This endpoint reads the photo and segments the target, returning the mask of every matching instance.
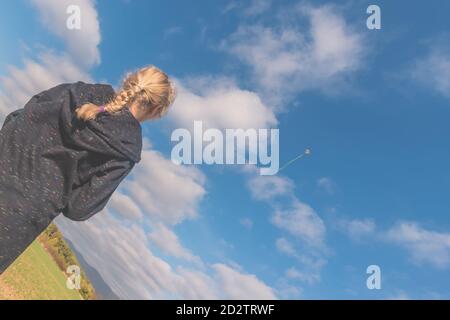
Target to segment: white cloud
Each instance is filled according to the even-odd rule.
[[[295,195],[293,191],[295,186],[291,179],[281,176],[263,176],[257,175],[254,166],[249,166],[243,170],[249,175],[247,182],[247,186],[250,191],[253,198],[266,202],[273,207],[274,211],[270,221],[276,226],[288,232],[308,245],[317,249],[325,247],[325,239],[326,227],[322,220],[312,207],[300,201]],[[277,203],[284,196],[283,208]]]
[[[77,250],[81,252],[86,261],[97,270],[116,294],[123,299],[267,299],[276,298],[272,289],[254,275],[240,272],[225,264],[215,264],[204,271],[182,267],[173,267],[162,259],[154,255],[149,248],[146,235],[142,225],[135,224],[127,225],[122,221],[113,217],[107,209],[84,222],[73,222],[61,216],[56,220],[64,235],[72,241]]]
[[[292,267],[288,269],[287,269],[285,273],[287,278],[295,280],[298,280],[302,282],[305,282],[311,285],[320,281],[320,276],[318,273],[304,272],[297,269],[297,268]]]
[[[313,7],[304,5],[300,5],[290,9],[284,20],[306,22],[309,28],[296,27],[294,23],[271,27],[260,24],[239,26],[238,30],[221,43],[221,48],[235,56],[251,68],[254,81],[263,94],[264,98],[279,109],[281,103],[287,101],[293,95],[305,90],[316,89],[327,91],[336,89],[353,72],[360,69],[365,51],[362,36],[353,29],[338,12],[335,7],[329,6]]]
[[[0,89],[0,117],[4,117],[10,112],[21,107],[34,95],[61,83],[79,81],[91,81],[92,79],[87,72],[79,68],[68,55],[56,55],[49,51],[44,51],[35,59],[28,58],[24,60],[22,69],[11,65],[7,67],[8,75],[0,78],[1,91]]]
[[[242,14],[244,16],[257,16],[262,14],[266,12],[270,9],[272,4],[272,0],[250,0],[252,1],[244,2],[232,1],[228,1],[227,4],[221,11],[222,14],[226,14],[232,11],[237,11],[238,14]]]
[[[429,52],[424,56],[416,60],[409,71],[409,75],[413,80],[427,88],[447,98],[450,98],[450,48],[447,44],[448,40],[447,38],[445,42],[440,40],[431,41],[429,47]]]
[[[411,221],[399,221],[390,227],[384,230],[378,230],[377,225],[373,219],[355,219],[339,218],[335,223],[337,228],[346,234],[352,239],[358,241],[364,238],[370,237],[370,239],[396,245],[406,249],[412,262],[418,264],[428,264],[434,267],[443,269],[450,267],[450,233],[428,230],[422,227],[419,223]]]
[[[64,236],[70,239],[89,264],[97,270],[116,294],[123,299],[160,299],[175,298],[198,299],[215,298],[214,286],[209,283],[211,281],[208,276],[199,272],[185,270],[181,272],[172,268],[170,264],[153,254],[148,247],[144,228],[136,224],[126,225],[120,220],[113,218],[106,210],[85,222],[74,222],[59,216],[56,223],[62,229]]]
[[[177,166],[154,150],[143,150],[142,160],[118,188],[119,200],[126,194],[127,200],[120,205],[114,201],[107,205],[105,210],[85,222],[73,222],[59,216],[57,222],[64,235],[69,238],[90,265],[97,269],[108,284],[122,299],[233,299],[237,296],[248,299],[263,299],[269,297],[273,290],[253,275],[244,273],[224,264],[206,265],[201,259],[182,245],[177,235],[169,226],[197,216],[195,208],[205,193],[203,186],[205,178],[201,172],[192,167]],[[192,268],[171,265],[153,253],[149,244],[153,244],[167,254],[192,263]],[[128,209],[137,207],[140,211],[114,216],[110,212],[121,210],[121,205]],[[242,286],[231,289],[232,283],[240,283]],[[153,231],[149,233],[144,230],[149,225]],[[143,213],[141,218],[137,212]]]
[[[269,287],[261,281],[254,275],[241,273],[226,265],[218,263],[213,265],[214,268],[218,275],[220,286],[224,291],[225,294],[231,299],[247,299],[250,297],[256,300],[273,299],[277,299],[273,289]]]
[[[438,268],[445,268],[450,266],[450,233],[438,232],[425,229],[415,222],[401,222],[398,223],[383,234],[383,238],[388,241],[401,246],[408,250],[411,258],[415,263],[422,264],[427,263]]]
[[[171,225],[179,223],[186,219],[192,219],[197,217],[197,204],[203,197],[207,193],[204,187],[205,179],[203,173],[194,167],[182,166],[177,165],[165,158],[157,151],[143,149],[141,156],[141,162],[137,164],[130,175],[133,179],[124,181],[121,186],[129,194],[144,213],[150,217],[155,222],[161,222]]]
[[[227,14],[232,11],[239,8],[241,5],[242,4],[236,1],[228,1],[226,5],[221,11],[222,14]]]
[[[289,281],[294,280],[298,280],[302,282],[305,282],[311,285],[317,283],[322,279],[320,274],[321,270],[327,261],[315,253],[309,255],[304,253],[302,254],[299,253],[292,243],[285,238],[282,237],[277,239],[275,244],[277,248],[280,252],[285,254],[296,259],[300,263],[302,271],[295,267],[292,267],[286,270],[285,276]]]
[[[308,255],[307,252],[300,254],[298,251],[290,241],[283,237],[277,239],[275,243],[277,248],[280,252],[285,254],[298,260],[303,266],[307,268],[312,272],[317,272],[326,264],[326,260],[322,258],[318,252],[313,252]]]
[[[351,238],[354,240],[359,240],[367,236],[374,235],[376,230],[376,222],[372,219],[340,219],[337,223],[337,227]]]
[[[300,299],[303,292],[304,291],[300,288],[291,284],[292,281],[290,279],[282,278],[278,280],[278,286],[277,293],[281,298],[282,299],[294,300],[295,299]]]
[[[219,287],[213,278],[204,272],[179,267],[175,270],[177,270],[176,282],[178,289],[179,294],[176,295],[184,299],[192,299],[196,300],[203,299],[212,299],[229,298],[224,296]]]
[[[234,245],[231,243],[222,238],[222,239],[219,240],[220,245],[226,248],[230,249],[234,249]]]
[[[114,292],[124,299],[144,298],[155,299],[163,297],[166,290],[170,292],[175,290],[173,270],[169,264],[151,253],[147,246],[147,240],[144,230],[136,224],[127,227],[118,220],[103,211],[85,222],[73,222],[63,217],[58,217],[57,222],[65,237],[71,240],[76,248],[81,253],[88,263],[98,271]]]
[[[296,250],[295,249],[289,241],[284,238],[278,238],[276,241],[276,246],[279,251],[291,256],[295,257],[297,254]]]
[[[200,266],[202,263],[199,257],[195,256],[187,249],[183,247],[179,241],[178,236],[171,230],[164,225],[160,223],[154,228],[156,229],[148,235],[148,237],[152,243],[153,243],[167,254],[172,256],[196,263]]]
[[[198,120],[202,120],[205,127],[209,127],[221,129],[232,128],[263,128],[272,127],[278,123],[272,111],[264,104],[256,93],[238,88],[233,80],[226,78],[204,77],[195,77],[175,81],[178,89],[178,94],[168,118],[177,125],[189,129],[193,127],[193,121]]]
[[[335,184],[331,178],[325,177],[323,177],[318,179],[317,184],[318,187],[323,190],[327,193],[329,194],[333,194],[335,190]]]
[[[294,183],[289,178],[274,175],[270,176],[255,175],[249,179],[247,183],[250,191],[253,197],[258,200],[270,200],[278,196],[288,196],[292,194],[294,187]]]
[[[280,210],[282,209],[277,209],[271,219],[272,223],[278,227],[288,232],[295,237],[303,241],[307,244],[316,248],[320,248],[324,246],[326,229],[322,220],[310,206],[295,199],[292,204],[288,209]]]
[[[401,290],[397,290],[396,293],[387,297],[388,300],[408,300],[412,299],[410,297],[405,291]]]
[[[326,228],[324,222],[310,206],[300,201],[294,194],[294,183],[290,179],[280,176],[260,176],[256,174],[255,166],[248,166],[242,171],[249,174],[247,185],[254,199],[263,201],[269,204],[273,210],[270,220],[276,227],[292,236],[299,241],[302,246],[300,252],[295,245],[283,236],[277,239],[275,243],[277,249],[282,253],[296,259],[297,262],[301,264],[302,269],[305,274],[309,274],[309,278],[305,281],[311,284],[320,279],[320,272],[326,261],[323,257],[328,250],[325,243]],[[285,282],[290,279],[280,278],[283,289],[281,294],[283,295],[289,292],[293,295],[298,295],[300,292],[291,292],[292,290],[298,291],[298,288],[289,286]]]
[[[240,224],[241,224],[248,229],[251,229],[253,226],[254,222],[249,218],[243,218],[239,220]]]
[[[179,34],[181,33],[183,29],[179,26],[172,26],[174,27],[170,27],[164,30],[163,35],[164,33],[164,38],[169,38],[169,37],[174,35]]]
[[[66,44],[68,52],[57,53],[45,47],[34,57],[24,59],[22,67],[12,66],[7,66],[7,74],[0,79],[0,119],[4,118],[8,113],[23,106],[34,94],[50,88],[61,83],[80,81],[93,82],[88,72],[89,68],[100,62],[98,47],[100,40],[99,24],[94,2],[90,0],[63,0],[59,1],[45,0],[31,0],[32,4],[37,8],[42,21],[47,28],[62,39]],[[68,16],[66,10],[69,5],[80,5],[82,23],[81,30],[69,30],[66,26],[66,20]]]
[[[49,31],[57,35],[66,43],[68,52],[74,59],[79,64],[86,68],[96,64],[100,63],[100,54],[98,48],[101,39],[100,34],[100,30],[97,11],[95,7],[95,1],[89,0],[31,0],[31,3],[38,9],[43,24],[47,27]],[[70,15],[65,12],[70,5],[74,5],[79,6],[81,17],[81,29],[77,29],[71,30],[66,26],[66,22]]]
[[[143,214],[140,209],[132,199],[128,196],[116,191],[112,196],[109,203],[111,210],[112,210],[122,216],[122,217],[134,220],[134,219],[139,220],[143,218]]]
[[[242,12],[247,15],[259,15],[265,12],[271,8],[272,1],[270,0],[251,0],[249,6]]]

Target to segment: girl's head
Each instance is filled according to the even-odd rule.
[[[132,113],[139,121],[143,121],[161,117],[167,112],[169,107],[173,102],[176,96],[176,89],[173,83],[164,72],[154,66],[147,66],[133,73],[128,73],[123,81],[122,86],[111,101],[104,105],[104,111],[113,114],[117,113],[127,105]],[[102,112],[98,106],[91,103],[80,106],[76,111],[78,119],[87,120],[95,119],[98,113]]]

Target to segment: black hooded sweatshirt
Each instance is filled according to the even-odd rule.
[[[60,213],[70,219],[78,221],[86,220],[103,209],[113,193],[120,183],[140,160],[142,145],[142,136],[141,125],[126,106],[117,114],[101,113],[93,120],[83,121],[76,118],[75,108],[89,102],[101,105],[106,103],[116,94],[110,85],[79,82],[62,84],[33,96],[24,108],[14,111],[7,116],[0,132],[0,273],[2,273]]]

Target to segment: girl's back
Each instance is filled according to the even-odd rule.
[[[86,220],[103,209],[117,187],[141,158],[142,140],[141,121],[158,118],[165,114],[176,97],[176,89],[165,73],[153,66],[149,66],[127,75],[120,90],[116,93],[110,85],[96,84],[89,84],[82,82],[62,84],[35,95],[23,108],[13,112],[8,115],[0,132],[0,275],[50,223],[60,213],[73,220]]]
[[[75,108],[88,102],[104,104],[115,95],[113,88],[107,85],[78,82],[71,84],[62,84],[34,96],[24,107],[8,115],[0,133],[0,274],[3,265],[7,265],[23,247],[28,246],[48,225],[60,212],[74,220],[85,220],[102,209],[120,182],[140,159],[142,138],[140,122],[130,113],[129,108],[124,108],[117,114],[102,113],[96,119],[83,122],[75,117]]]

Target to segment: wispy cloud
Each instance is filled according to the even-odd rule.
[[[257,175],[255,166],[249,166],[243,171],[248,175],[247,182],[247,186],[253,198],[257,200],[267,202],[273,209],[273,213],[270,220],[274,225],[301,240],[308,245],[317,248],[325,248],[325,238],[326,228],[324,223],[312,207],[300,201],[294,193],[294,182],[285,176],[265,176]]]
[[[223,288],[225,294],[232,299],[248,299],[248,297],[257,297],[261,300],[266,299],[277,299],[275,292],[253,275],[240,273],[238,271],[223,264],[215,264],[213,267],[217,273],[221,288]]]
[[[256,174],[254,167],[249,167],[244,171],[249,175],[247,185],[253,197],[257,200],[265,202],[271,206],[272,210],[269,221],[281,231],[285,234],[277,239],[275,243],[277,250],[286,255],[295,259],[297,265],[289,272],[279,278],[280,285],[284,288],[280,294],[288,294],[289,297],[298,296],[301,290],[297,286],[286,285],[294,279],[312,284],[319,281],[321,271],[326,262],[325,256],[328,251],[326,243],[326,227],[323,221],[312,207],[300,201],[294,193],[294,184],[289,178],[281,176],[260,176]],[[287,238],[292,238],[292,241]]]
[[[443,269],[450,266],[450,233],[440,232],[426,229],[415,222],[400,222],[381,235],[387,241],[403,247],[408,251],[412,261],[418,264],[429,264],[437,268]]]
[[[255,16],[260,15],[266,12],[270,9],[272,4],[272,0],[250,0],[252,1],[245,2],[233,1],[229,1],[225,7],[221,10],[222,14],[226,14],[235,10],[240,14],[247,16]]]
[[[255,92],[240,89],[233,79],[223,77],[203,76],[197,76],[176,81],[178,90],[178,95],[171,112],[168,116],[171,121],[176,125],[186,128],[191,128],[195,120],[202,120],[205,127],[209,127],[222,129],[227,128],[265,128],[276,125],[277,121],[274,114],[263,102]]]
[[[114,192],[109,202],[111,210],[126,219],[135,220],[141,220],[144,216],[141,210],[132,199],[128,196],[120,192]]]
[[[125,299],[158,299],[179,298],[186,299],[251,298],[262,299],[276,297],[272,289],[254,275],[224,263],[205,264],[200,257],[183,245],[171,226],[187,219],[194,219],[198,215],[194,210],[202,196],[204,179],[194,167],[180,167],[187,172],[174,170],[172,162],[151,150],[144,150],[142,166],[132,173],[118,189],[121,194],[125,194],[135,205],[127,207],[137,206],[144,217],[126,216],[112,213],[118,210],[114,203],[108,204],[104,210],[86,222],[74,222],[59,216],[57,222],[66,237],[70,239],[90,265],[96,268],[105,280],[118,295]],[[167,255],[180,259],[181,264],[177,266],[170,264],[151,251],[152,244]],[[174,197],[173,190],[177,190],[184,185],[181,196]],[[150,188],[152,184],[160,189],[157,193]],[[152,170],[151,163],[158,166],[158,170]],[[161,181],[167,181],[176,185],[167,185]],[[150,227],[151,231],[147,232],[146,227]],[[187,262],[190,266],[181,266]]]
[[[321,280],[321,271],[327,262],[325,259],[316,253],[311,254],[303,253],[299,253],[299,252],[290,241],[283,237],[276,239],[275,243],[277,250],[286,255],[296,259],[298,265],[290,268],[286,270],[284,277],[290,281],[294,279],[303,282],[305,282],[311,285],[316,283]]]
[[[197,264],[202,265],[202,261],[199,257],[195,256],[187,249],[182,246],[177,235],[171,230],[163,224],[160,223],[156,225],[155,230],[148,234],[150,241],[167,254],[178,258],[197,263]]]
[[[395,245],[405,249],[408,253],[411,261],[416,264],[421,265],[427,264],[439,269],[444,269],[450,267],[450,233],[427,229],[421,226],[420,223],[413,221],[398,221],[389,227],[383,229],[377,225],[374,219],[370,218],[353,219],[347,218],[338,218],[333,221],[335,228],[342,232],[354,241],[360,241],[364,239],[368,239],[381,243]]]
[[[259,15],[265,12],[270,9],[272,4],[272,0],[251,0],[249,5],[243,10],[244,14],[253,16],[254,15]]]
[[[408,72],[409,77],[419,84],[430,90],[447,98],[450,98],[450,47],[448,43],[450,35],[444,36],[428,41],[428,52],[421,57],[417,58],[415,62],[411,66]]]
[[[357,241],[361,240],[366,237],[375,235],[376,229],[376,224],[374,220],[369,218],[363,219],[351,219],[341,218],[337,220],[336,227],[347,235],[353,240]]]
[[[292,280],[296,280],[308,283],[308,284],[312,284],[316,283],[320,281],[320,276],[318,273],[304,272],[297,269],[297,268],[292,267],[288,269],[287,269],[285,273],[287,278],[288,278]]]
[[[170,27],[164,30],[163,34],[166,39],[174,35],[182,33],[182,29],[183,30],[180,26],[172,26],[174,27]]]
[[[243,218],[239,220],[240,224],[244,226],[245,228],[250,229],[253,227],[254,223],[252,219],[248,218]]]
[[[128,226],[106,211],[85,222],[77,223],[62,219],[58,221],[58,225],[62,226],[65,236],[74,241],[77,249],[82,249],[83,255],[90,265],[96,268],[115,293],[124,299],[277,299],[272,289],[254,275],[243,272],[223,263],[218,263],[211,266],[207,266],[207,270],[179,266],[173,267],[162,259],[156,256],[149,248],[144,230],[141,225],[133,224]],[[173,253],[190,258],[194,257],[178,246],[174,248],[165,248]]]
[[[323,248],[325,244],[325,236],[326,230],[324,222],[310,206],[295,199],[292,204],[288,209],[277,209],[271,219],[272,223],[281,229],[285,230],[293,236],[305,242],[306,244],[315,248]]]
[[[175,225],[187,219],[192,219],[197,217],[197,205],[206,193],[204,185],[206,178],[202,172],[195,167],[179,166],[167,159],[160,153],[154,150],[147,149],[142,151],[141,157],[142,161],[135,167],[130,175],[130,179],[125,180],[121,186],[139,207],[144,214],[156,222],[162,222],[169,225]]]
[[[261,24],[241,24],[237,31],[221,42],[221,48],[235,56],[250,68],[254,82],[264,97],[277,109],[282,108],[282,104],[289,101],[292,96],[306,90],[314,89],[325,92],[336,89],[342,83],[346,81],[348,76],[361,68],[365,53],[363,37],[344,18],[334,6],[324,6],[316,7],[300,4],[283,13],[283,20],[290,21],[299,21],[308,25],[307,29],[293,23],[285,23],[272,27]],[[294,14],[297,19],[291,19]]]
[[[37,9],[43,24],[47,27],[49,31],[62,39],[66,44],[68,52],[75,62],[86,68],[100,63],[100,53],[98,47],[101,39],[98,15],[94,0],[60,0],[56,1],[50,0],[31,0],[31,2]],[[66,22],[70,15],[66,13],[68,6],[75,5],[80,8],[80,18],[81,24],[80,29],[67,29]]]
[[[8,75],[0,78],[1,93],[0,100],[0,117],[4,117],[10,112],[21,107],[35,94],[61,83],[77,81],[92,81],[88,72],[82,69],[66,54],[56,55],[47,50],[45,52],[41,52],[37,58],[28,58],[23,61],[23,67],[17,67],[11,65],[7,67]]]
[[[403,290],[395,290],[397,291],[393,294],[388,296],[387,299],[390,300],[409,300],[411,299],[409,295]]]
[[[331,178],[327,177],[322,177],[317,180],[317,186],[322,190],[329,194],[333,194],[335,192],[335,188],[336,186],[334,182]]]
[[[10,65],[6,67],[8,74],[2,77],[0,81],[0,118],[4,117],[10,112],[25,104],[34,94],[64,82],[85,81],[93,81],[89,73],[90,68],[100,62],[100,56],[98,48],[100,41],[99,23],[94,1],[88,0],[64,0],[60,1],[42,0],[31,0],[32,5],[38,10],[42,22],[50,31],[60,37],[66,45],[67,51],[58,53],[44,46],[38,52],[35,56],[28,57],[23,60],[23,66],[19,67]],[[69,30],[66,26],[67,15],[66,10],[69,5],[77,5],[81,8],[82,30]]]
[[[247,184],[253,198],[259,200],[263,200],[268,201],[273,199],[278,196],[291,196],[295,186],[292,180],[288,178],[275,175],[271,176],[266,176],[256,175],[248,179]]]

